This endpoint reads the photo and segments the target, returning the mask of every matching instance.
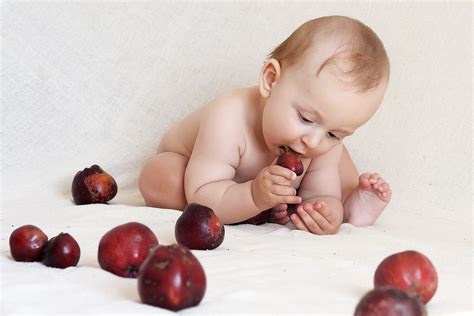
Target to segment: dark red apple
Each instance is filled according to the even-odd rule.
[[[283,153],[278,156],[276,163],[277,164],[281,166],[291,170],[296,173],[297,176],[300,176],[304,171],[304,167],[302,162],[297,154],[286,147],[283,148]]]
[[[117,186],[116,182],[112,176],[104,171],[99,165],[94,165],[89,168],[86,168],[82,171],[77,172],[73,180],[71,189],[73,198],[76,204],[106,203],[117,195]]]
[[[399,289],[390,287],[381,287],[372,290],[362,297],[355,309],[354,315],[357,316],[423,316],[428,315],[424,306],[417,298],[411,296]]]
[[[24,225],[14,230],[11,234],[9,240],[10,249],[12,257],[17,261],[30,262],[41,261],[44,247],[48,240],[46,234],[39,228],[33,225]]]
[[[271,214],[272,210],[273,209],[268,209],[253,217],[244,221],[237,223],[240,224],[244,224],[261,225],[267,223]]]
[[[106,233],[100,240],[98,250],[98,260],[101,268],[119,276],[133,278],[137,277],[139,269],[143,262],[146,258],[151,248],[157,246],[158,242],[157,238],[150,228],[140,223],[134,222],[130,222],[115,227]]]
[[[175,311],[198,305],[204,297],[206,286],[206,278],[205,273],[200,263],[194,255],[185,247],[175,244],[168,246],[159,246],[151,250],[147,258],[140,269],[138,277],[138,289],[139,295],[143,303],[160,307]]]
[[[47,243],[44,249],[43,262],[46,266],[64,269],[71,266],[76,266],[79,261],[80,257],[80,248],[78,244],[74,238],[70,234],[66,233],[60,233],[59,235],[50,239]]]
[[[404,251],[387,257],[380,263],[375,272],[374,279],[374,284],[375,288],[383,286],[390,286],[398,288],[413,296],[417,297],[425,304],[433,297],[437,289],[438,281],[437,273],[434,266],[428,258],[422,254],[416,251]]]
[[[213,211],[213,210],[206,206],[195,203],[187,204],[181,215],[177,220],[175,226],[175,236],[178,243],[192,249],[209,250],[217,248],[223,241],[225,233],[224,225],[220,221]]]

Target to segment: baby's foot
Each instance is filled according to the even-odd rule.
[[[279,204],[272,209],[269,221],[275,223],[282,225],[286,224],[290,221],[289,217],[290,213],[289,215],[290,210],[287,204]]]
[[[376,220],[389,202],[391,198],[392,192],[388,183],[376,173],[365,173],[360,175],[358,187],[354,190],[344,203],[344,221],[352,224],[356,226],[369,226]]]

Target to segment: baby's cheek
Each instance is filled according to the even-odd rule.
[[[314,154],[315,156],[319,156],[323,155],[327,153],[335,147],[341,144],[341,141],[332,139],[323,139],[320,144],[315,150]]]

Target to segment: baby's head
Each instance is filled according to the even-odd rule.
[[[260,80],[260,91],[265,107],[263,119],[263,130],[266,142],[273,151],[274,144],[286,145],[306,156],[315,156],[323,154],[336,145],[344,137],[348,136],[370,119],[381,103],[386,90],[390,71],[389,61],[384,46],[376,34],[368,27],[357,20],[340,16],[331,16],[316,19],[306,22],[297,29],[270,54],[262,69]],[[277,120],[281,120],[284,116],[288,118],[297,117],[293,125],[289,120],[285,135],[275,135],[274,128]]]
[[[317,75],[328,66],[335,75],[359,92],[370,90],[389,78],[389,61],[382,42],[374,32],[367,26],[359,21],[344,16],[330,16],[311,20],[303,24],[297,29],[268,56],[278,61],[283,71],[291,67],[306,67],[311,61],[316,62],[317,66],[314,70]]]

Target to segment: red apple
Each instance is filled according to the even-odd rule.
[[[213,211],[213,210],[203,205],[195,203],[191,203],[184,208],[183,212],[176,222],[175,227],[175,236],[178,243],[192,249],[209,250],[217,248],[224,241],[225,230],[223,225]]]
[[[98,250],[98,260],[101,268],[119,276],[133,278],[137,277],[139,269],[148,254],[150,249],[158,245],[158,241],[154,233],[146,226],[140,223],[134,222],[130,222],[125,224],[117,226],[106,233],[100,240]]]
[[[44,251],[43,258],[43,262],[46,266],[64,269],[71,266],[76,266],[79,261],[80,257],[80,248],[78,244],[74,238],[70,234],[66,233],[60,233],[59,235],[50,239],[46,245]]]
[[[381,287],[372,290],[362,297],[355,309],[354,315],[357,316],[423,316],[428,315],[424,306],[417,298],[411,296],[399,289],[390,287]]]
[[[143,303],[160,307],[175,311],[198,305],[204,297],[206,286],[206,278],[205,273],[200,263],[194,255],[185,247],[175,244],[170,246],[159,246],[151,250],[147,258],[140,269],[138,277],[138,290],[140,298]]]
[[[30,262],[41,261],[44,247],[48,240],[46,234],[39,228],[33,225],[24,225],[14,230],[11,234],[9,240],[10,249],[12,257],[17,261]]]
[[[271,214],[272,210],[273,209],[268,209],[251,218],[244,221],[237,223],[240,224],[244,224],[261,225],[267,223]]]
[[[86,168],[82,171],[77,172],[73,180],[71,189],[73,198],[76,204],[106,203],[117,195],[117,184],[113,177],[102,169],[97,165],[94,165],[89,168]]]
[[[300,176],[304,171],[304,167],[302,162],[297,154],[287,147],[283,147],[283,152],[277,159],[276,164],[291,170],[296,173],[297,176]]]
[[[390,286],[398,288],[420,299],[425,304],[433,297],[437,289],[438,281],[437,273],[435,268],[429,259],[421,253],[414,251],[404,251],[387,257],[380,263],[375,272],[374,279],[374,284],[375,288],[383,286]]]

